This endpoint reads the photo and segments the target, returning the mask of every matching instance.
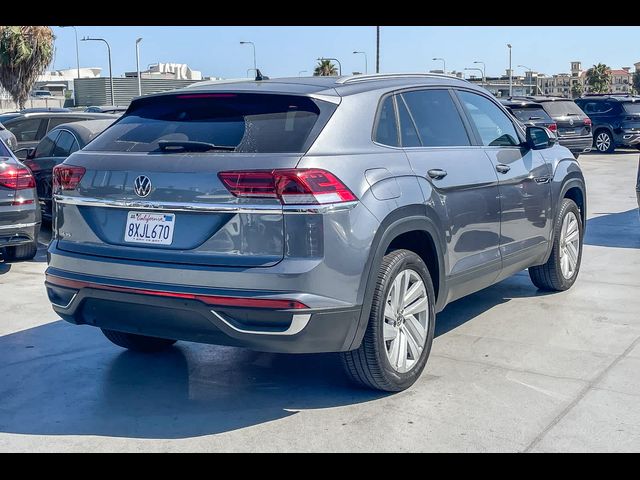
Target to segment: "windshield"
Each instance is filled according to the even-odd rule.
[[[640,102],[624,102],[623,104],[625,112],[631,114],[640,114]]]
[[[558,117],[559,116],[577,115],[584,116],[584,112],[572,101],[550,101],[544,102],[544,108],[549,115]]]
[[[216,145],[227,151],[258,153],[279,153],[302,152],[320,115],[319,105],[325,103],[306,97],[285,95],[244,93],[190,93],[168,96],[151,97],[137,101],[129,112],[85,148],[91,151],[141,152],[161,153],[174,150],[166,145],[178,148],[182,151],[216,151]]]
[[[540,107],[519,108],[515,107],[511,107],[511,110],[517,119],[523,122],[534,121],[545,121],[552,122],[552,121],[548,114]]]

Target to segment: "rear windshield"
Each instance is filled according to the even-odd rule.
[[[572,101],[549,101],[544,103],[544,108],[549,115],[559,117],[557,116],[579,115],[583,116],[584,113],[577,104]]]
[[[624,102],[623,104],[625,112],[627,113],[634,114],[640,114],[640,102]]]
[[[515,107],[511,107],[511,110],[518,120],[523,122],[534,121],[551,121],[551,119],[547,113],[540,107],[525,107],[521,108]]]
[[[254,153],[274,153],[303,152],[313,132],[317,137],[316,125],[320,116],[327,117],[326,109],[333,111],[333,105],[301,96],[234,93],[189,93],[143,99],[134,104],[128,113],[88,145],[85,149],[95,151],[136,152],[163,152],[161,145],[169,142],[186,145],[184,151],[189,151],[189,142],[198,142],[226,148],[232,151]],[[325,115],[321,115],[320,105],[325,111]]]

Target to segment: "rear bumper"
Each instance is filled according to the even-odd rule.
[[[31,243],[37,240],[38,233],[40,228],[40,222],[28,222],[30,223],[16,224],[0,225],[0,248],[21,245]]]
[[[624,146],[632,147],[636,147],[640,145],[640,132],[636,131],[624,131],[617,136],[617,142],[616,142],[619,146],[626,147]]]
[[[589,136],[565,137],[558,137],[558,140],[561,145],[567,148],[571,151],[577,153],[589,152],[592,148],[593,142],[593,138],[590,134]]]
[[[138,285],[120,283],[115,287],[113,280],[65,273],[50,267],[47,271],[46,289],[54,310],[66,321],[76,324],[83,324],[120,331],[158,337],[212,344],[238,346],[260,351],[291,353],[335,352],[348,350],[353,340],[362,307],[274,309],[268,308],[254,308],[209,304],[196,299],[176,297],[205,293],[186,288],[169,292],[166,286],[143,285],[145,289],[153,294],[141,293]],[[224,296],[238,298],[257,298],[254,292],[225,291]],[[79,288],[71,288],[64,280],[78,281],[80,279],[87,284]]]

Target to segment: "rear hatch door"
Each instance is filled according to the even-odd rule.
[[[542,103],[545,110],[556,123],[558,128],[558,135],[562,137],[583,136],[591,134],[591,126],[589,117],[584,113],[576,103],[570,100],[558,100],[556,101],[547,101]]]

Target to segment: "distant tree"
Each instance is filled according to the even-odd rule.
[[[0,84],[11,96],[14,101],[19,105],[20,109],[24,108],[28,96],[38,76],[42,74],[52,60],[53,52],[54,36],[52,30],[46,26],[0,26]]]
[[[639,94],[640,92],[640,72],[636,71],[633,75],[632,80],[632,84],[635,94]]]
[[[584,92],[584,88],[580,82],[574,82],[571,88],[571,93],[573,98],[577,98],[581,96]]]
[[[586,73],[586,82],[589,87],[589,91],[596,93],[606,93],[610,91],[611,75],[611,69],[605,64],[599,63],[588,69]]]
[[[317,65],[314,70],[314,76],[330,76],[337,75],[338,71],[335,65],[329,60],[319,60]]]

